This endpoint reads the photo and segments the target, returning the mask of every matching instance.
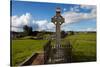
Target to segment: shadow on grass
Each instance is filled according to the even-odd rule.
[[[83,52],[78,52],[76,53],[72,53],[72,62],[89,62],[96,61],[96,55],[92,56],[85,55]]]

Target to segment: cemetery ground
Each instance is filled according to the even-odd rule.
[[[92,61],[96,61],[96,33],[88,33],[80,32],[82,33],[78,33],[73,35],[68,35],[62,39],[61,43],[66,43],[66,41],[70,41],[70,42],[72,46],[72,62],[85,62]],[[11,46],[12,54],[12,64],[13,66],[18,65],[24,61],[31,55],[34,53],[39,53],[43,52],[43,46],[49,41],[45,39],[36,40],[27,38],[23,38],[21,39],[16,39],[12,40],[12,48]]]

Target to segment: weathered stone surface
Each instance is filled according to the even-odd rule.
[[[64,61],[64,52],[60,46],[61,46],[61,32],[60,34],[61,30],[60,32],[60,26],[63,22],[64,24],[64,19],[61,15],[60,12],[61,14],[60,9],[59,7],[59,12],[57,7],[56,16],[54,16],[51,20],[56,26],[56,44],[55,48],[52,49],[52,54],[51,61],[52,63],[56,63]]]

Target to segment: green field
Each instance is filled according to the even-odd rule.
[[[72,61],[75,62],[82,62],[86,61],[84,62],[91,61],[95,61],[96,59],[96,33],[82,33],[78,34],[66,36],[64,39],[63,38],[61,44],[65,44],[67,41],[71,41],[70,42],[72,46]],[[43,51],[43,47],[47,42],[49,40],[37,40],[27,39],[23,39],[21,40],[12,40],[12,65],[18,65],[28,58],[30,55],[34,53]],[[53,44],[54,44],[53,40],[52,43]]]
[[[30,56],[34,53],[36,52],[40,52],[43,51],[43,47],[47,41],[48,40],[36,40],[27,39],[23,40],[12,40],[12,65],[19,65],[21,63]]]
[[[86,61],[84,62],[89,61],[95,61],[96,59],[96,33],[82,33],[80,34],[72,35],[65,38],[65,40],[69,40],[73,48],[72,49],[72,56],[73,62],[80,62],[84,61],[82,62]]]

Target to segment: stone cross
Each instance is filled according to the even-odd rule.
[[[60,32],[60,26],[63,22],[64,23],[65,20],[64,19],[61,15],[60,12],[61,14],[61,9],[60,8],[56,8],[56,15],[55,16],[51,18],[51,22],[53,22],[56,26],[56,48],[59,48],[61,44],[60,41],[61,43],[61,32],[60,34],[61,30]]]

